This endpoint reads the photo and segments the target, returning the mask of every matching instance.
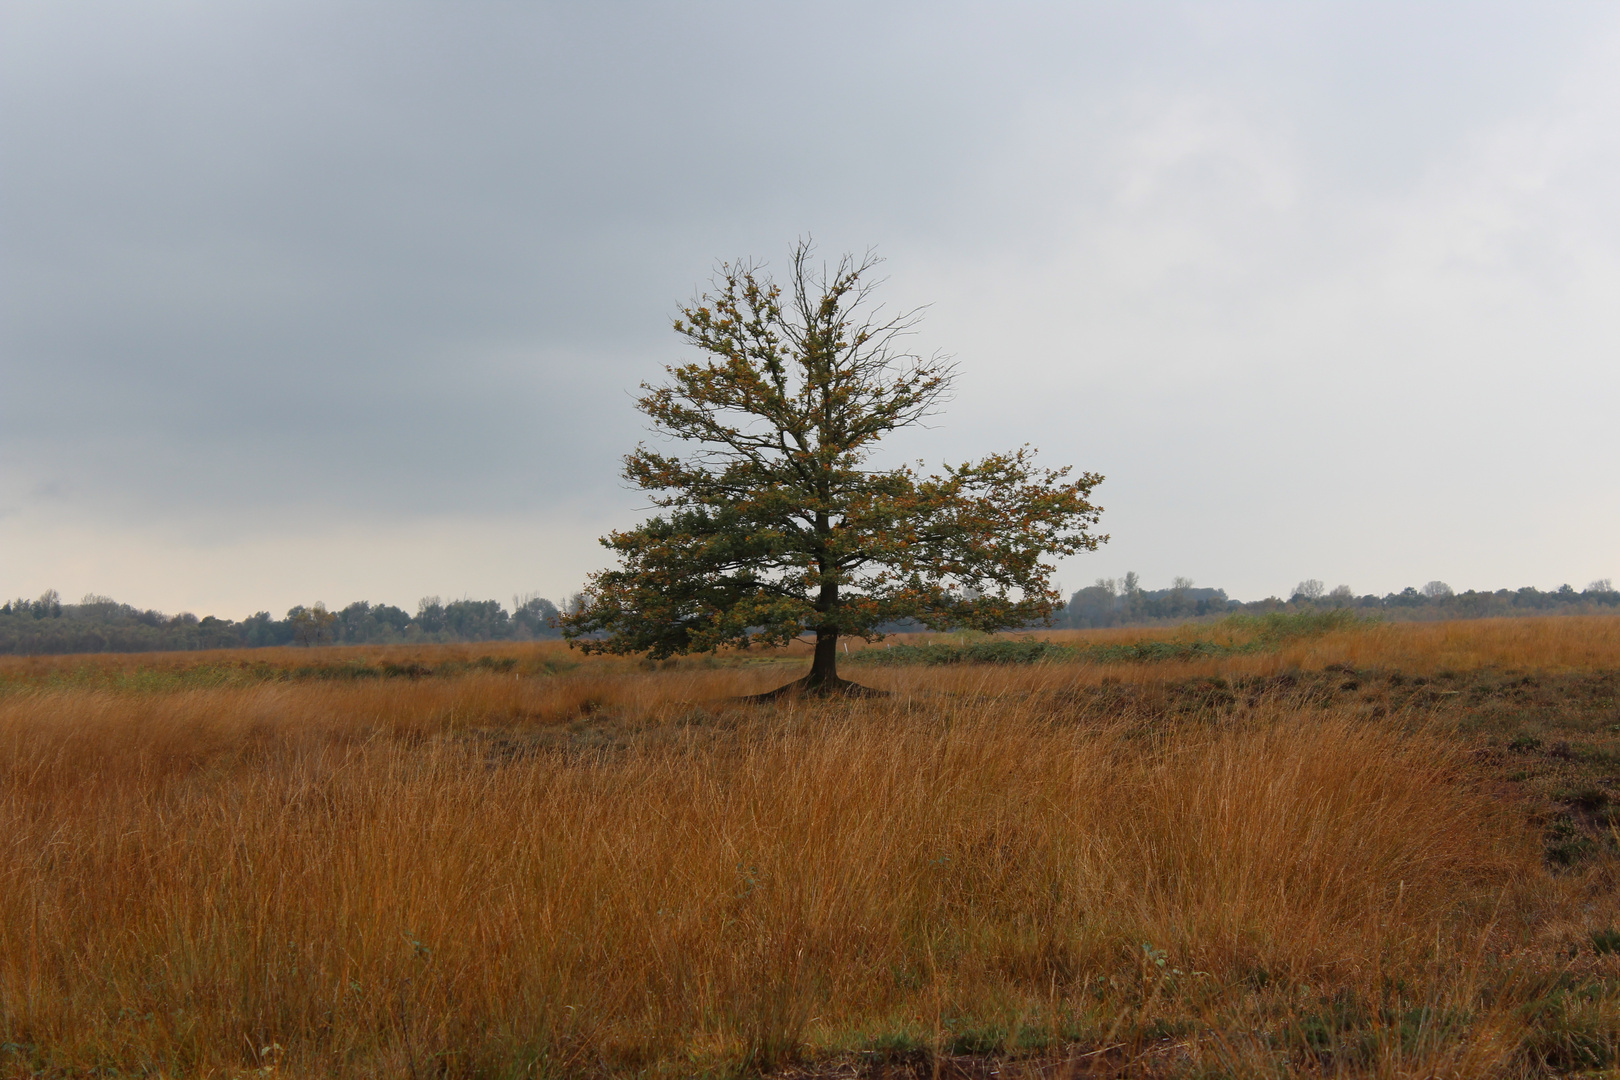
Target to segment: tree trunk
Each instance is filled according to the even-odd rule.
[[[836,684],[842,681],[837,674],[837,655],[838,629],[834,627],[817,627],[816,634],[816,642],[812,666],[810,671],[803,681],[807,689],[817,688],[825,684]]]
[[[786,697],[805,695],[824,697],[838,695],[858,697],[886,697],[888,692],[871,688],[843,679],[837,675],[837,654],[838,634],[837,627],[817,627],[816,646],[810,672],[802,678],[771,691],[746,697],[740,700],[759,702],[773,701]]]
[[[837,650],[839,631],[836,623],[816,627],[816,642],[811,670],[805,677],[766,693],[746,697],[742,700],[761,702],[799,695],[829,696],[836,695],[878,697],[887,695],[887,691],[875,690],[840,678],[837,673]],[[823,579],[816,604],[816,611],[824,617],[834,613],[839,605],[837,581]],[[831,531],[826,515],[822,513],[817,520],[818,531],[825,535]],[[818,564],[822,571],[826,571],[826,564]]]

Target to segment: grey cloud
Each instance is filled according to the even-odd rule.
[[[1112,477],[1104,502],[1120,509],[1121,559],[1143,553],[1236,591],[1265,588],[1245,523],[1264,516],[1274,540],[1355,564],[1286,571],[1375,582],[1401,559],[1333,548],[1329,515],[1274,496],[1326,475],[1348,484],[1465,446],[1455,474],[1545,468],[1509,441],[1479,442],[1411,402],[1458,393],[1495,424],[1523,398],[1493,341],[1537,342],[1562,324],[1576,339],[1542,386],[1589,388],[1571,407],[1589,424],[1615,389],[1588,361],[1618,218],[1593,209],[1612,160],[1513,140],[1516,127],[1579,114],[1608,90],[1569,88],[1570,71],[1601,70],[1614,22],[1602,9],[1518,5],[1056,4],[167,4],[11,5],[0,10],[0,438],[8,502],[41,507],[32,487],[49,482],[116,541],[120,522],[317,510],[381,523],[634,506],[616,482],[617,458],[642,434],[628,392],[678,355],[666,319],[723,256],[780,257],[794,237],[814,232],[830,253],[875,243],[891,257],[897,305],[936,301],[919,344],[963,357],[963,393],[942,427],[905,445],[957,457],[1027,438]],[[1314,401],[1313,431],[1349,441],[1382,431],[1359,460],[1326,442],[1277,457],[1277,432]],[[1191,510],[1228,523],[1217,560],[1178,531]],[[1386,498],[1394,521],[1422,501],[1416,488],[1367,482],[1357,498]],[[1557,160],[1553,178],[1512,179],[1517,156]],[[1483,321],[1466,314],[1490,294],[1496,272],[1504,298]],[[1565,452],[1602,456],[1596,435]],[[1223,445],[1224,473],[1202,448]]]
[[[920,184],[949,165],[942,132],[907,107],[882,109],[885,64],[864,65],[847,32],[802,18],[773,25],[675,6],[584,16],[581,9],[269,6],[168,12],[78,9],[35,31],[56,49],[10,57],[7,190],[9,435],[103,480],[144,459],[198,483],[159,482],[140,494],[154,503],[231,497],[198,461],[219,462],[255,500],[292,493],[362,502],[400,476],[429,491],[425,503],[453,507],[491,478],[505,492],[543,459],[551,488],[599,485],[634,424],[617,392],[670,353],[664,320],[699,272],[762,218],[777,242],[800,230],[798,217],[841,217],[841,202],[918,206]],[[792,61],[829,44],[831,63],[797,93],[768,40],[784,31]],[[959,118],[945,85],[924,110]],[[87,423],[65,439],[64,414]]]

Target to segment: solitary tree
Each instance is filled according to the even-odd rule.
[[[888,317],[872,304],[874,257],[844,257],[832,270],[813,266],[811,246],[801,241],[793,253],[786,292],[755,265],[722,265],[709,292],[683,309],[673,328],[704,357],[668,369],[664,385],[643,384],[638,406],[658,432],[691,447],[682,456],[641,445],[625,458],[624,476],[664,511],[633,529],[603,538],[620,565],[593,575],[582,604],[560,620],[565,635],[589,652],[646,653],[652,658],[752,644],[782,645],[811,632],[816,646],[810,674],[781,691],[862,692],[836,674],[839,637],[880,638],[880,626],[909,616],[937,630],[960,627],[989,631],[1047,620],[1062,599],[1050,584],[1051,558],[1094,549],[1108,538],[1089,533],[1101,511],[1088,500],[1101,475],[1037,468],[1028,447],[924,475],[907,466],[874,467],[870,457],[885,434],[923,422],[945,400],[955,369],[947,359],[906,353],[903,338],[917,324],[917,312]]]
[[[1304,601],[1313,603],[1320,600],[1326,593],[1324,583],[1318,579],[1308,579],[1297,584],[1290,601]]]
[[[336,614],[328,611],[323,602],[317,601],[310,609],[299,606],[288,611],[288,621],[293,628],[294,640],[306,646],[312,646],[330,640],[332,635],[332,628],[337,618]]]

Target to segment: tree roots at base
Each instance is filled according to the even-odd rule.
[[[889,691],[871,688],[836,676],[811,680],[812,676],[808,676],[764,693],[743,696],[735,700],[748,703],[770,703],[792,698],[807,697],[828,698],[837,697],[860,698],[874,698],[891,696]]]

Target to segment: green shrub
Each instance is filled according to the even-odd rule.
[[[1372,624],[1376,619],[1358,615],[1350,609],[1335,609],[1326,611],[1272,612],[1261,615],[1231,615],[1218,624],[1229,630],[1250,636],[1258,641],[1273,644],[1296,639],[1320,636],[1329,632],[1351,629]]]

